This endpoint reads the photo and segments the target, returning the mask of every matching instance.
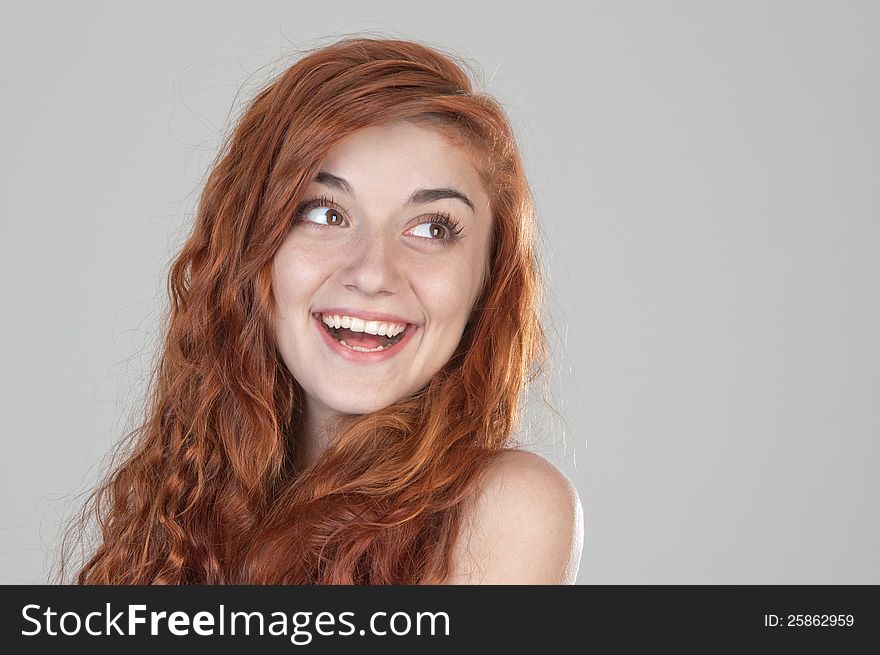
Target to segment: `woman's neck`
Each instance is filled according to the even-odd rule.
[[[319,408],[307,402],[301,435],[302,461],[305,468],[310,468],[321,456],[333,440],[337,432],[341,415],[334,411],[327,408]]]

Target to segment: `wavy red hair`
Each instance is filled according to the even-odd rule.
[[[83,584],[280,583],[411,584],[443,581],[467,499],[490,462],[510,445],[525,387],[544,367],[547,346],[539,318],[539,271],[535,256],[533,203],[516,141],[501,105],[476,91],[456,58],[415,42],[391,39],[349,38],[311,52],[287,69],[255,97],[225,144],[204,186],[192,233],[173,263],[168,278],[170,305],[163,346],[150,390],[148,410],[121,462],[90,498],[86,511],[100,526],[100,539],[75,576]],[[493,244],[487,280],[456,353],[422,390],[375,413],[348,417],[334,441],[311,468],[301,465],[297,437],[301,422],[302,392],[277,353],[273,332],[272,258],[290,228],[290,218],[331,147],[357,129],[395,119],[412,120],[435,129],[471,153],[491,201]]]

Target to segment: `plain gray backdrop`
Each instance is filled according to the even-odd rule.
[[[101,460],[129,425],[153,362],[168,264],[188,233],[207,169],[240,107],[299,51],[357,31],[414,39],[467,56],[484,72],[484,88],[503,103],[520,138],[545,237],[547,278],[555,311],[553,385],[565,420],[529,422],[544,453],[573,479],[584,506],[586,535],[578,582],[589,584],[880,583],[878,444],[880,430],[880,5],[876,2],[636,2],[532,3],[288,2],[4,2],[0,29],[2,120],[2,495],[0,499],[0,583],[39,583],[46,579],[61,523],[77,505],[74,495],[95,481]]]

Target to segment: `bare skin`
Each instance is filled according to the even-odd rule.
[[[576,490],[564,474],[540,455],[511,449],[499,457],[484,477],[483,483],[466,508],[460,534],[451,551],[449,572],[445,579],[428,582],[436,584],[542,584],[546,585],[575,584],[584,538],[583,510]]]

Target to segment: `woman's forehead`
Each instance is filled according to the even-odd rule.
[[[320,168],[321,171],[345,182],[337,185],[340,191],[355,196],[359,193],[372,193],[424,189],[443,188],[460,189],[477,203],[484,203],[488,199],[470,150],[453,142],[435,129],[420,126],[408,121],[395,121],[361,129],[346,137],[329,151]]]

